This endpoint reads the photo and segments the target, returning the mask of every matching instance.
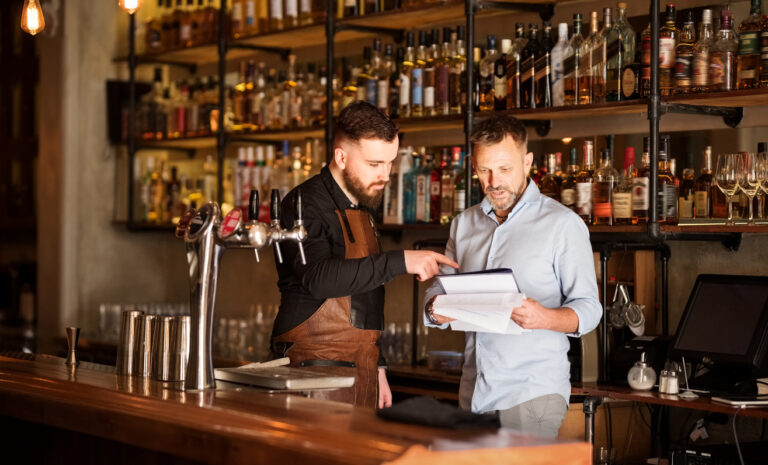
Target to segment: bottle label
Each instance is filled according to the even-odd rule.
[[[593,183],[576,183],[576,202],[577,212],[581,215],[590,215],[592,211],[592,195]]]
[[[245,2],[245,24],[248,26],[253,26],[255,22],[255,0],[249,0]]]
[[[191,36],[191,26],[190,24],[186,24],[181,26],[179,34],[179,37],[182,42],[185,41],[190,40]]]
[[[642,40],[642,61],[641,59],[642,67],[641,76],[643,80],[650,80],[651,51],[651,42],[650,37],[643,37]]]
[[[311,13],[311,0],[300,0],[300,12],[303,13]]]
[[[667,38],[663,37],[659,39],[659,58],[660,62],[659,64],[660,68],[665,68],[669,69],[674,67],[675,57],[675,40],[672,38]]]
[[[696,191],[694,195],[694,212],[696,218],[708,218],[710,217],[708,197],[708,191]]]
[[[238,22],[242,21],[242,4],[238,2],[232,5],[232,21],[234,22]]]
[[[434,107],[435,98],[435,88],[431,86],[427,87],[424,87],[424,106],[428,108]]]
[[[649,178],[645,177],[636,177],[633,182],[632,197],[632,206],[633,210],[647,210],[649,207],[648,188],[649,182]]]
[[[428,181],[427,177],[423,175],[416,176],[416,220],[419,221],[426,222],[430,219],[428,217],[427,200],[427,187]]]
[[[412,105],[423,105],[423,68],[414,68],[412,71]]]
[[[270,17],[274,19],[283,20],[283,4],[282,0],[270,0]]]
[[[560,194],[561,202],[564,205],[572,208],[576,202],[576,193],[575,189],[563,189]]]
[[[612,216],[612,206],[610,202],[600,202],[594,204],[594,216],[601,218],[608,218]]]
[[[505,77],[494,76],[494,94],[495,98],[500,99],[504,99],[507,94],[507,82]]]
[[[298,0],[286,0],[285,3],[285,15],[288,17],[297,17],[298,15]]]
[[[692,50],[687,50],[687,51],[676,54],[674,77],[678,81],[678,85],[690,85],[690,83],[692,72]]]
[[[632,214],[632,204],[631,193],[627,192],[623,193],[615,192],[613,195],[613,210],[614,218],[619,219],[627,219],[631,218]]]
[[[622,74],[621,87],[622,94],[625,98],[629,98],[636,92],[637,88],[637,81],[635,73],[633,69],[629,67],[627,67]]]
[[[441,192],[441,186],[439,183],[435,182],[431,182],[430,185],[430,196],[434,196],[439,197]]]
[[[410,80],[409,76],[405,74],[401,74],[400,77],[399,102],[399,105],[402,107],[408,105],[410,100]]]
[[[454,212],[458,213],[463,212],[465,208],[466,196],[466,192],[463,188],[462,190],[456,189],[454,195]]]
[[[356,7],[357,3],[356,4],[357,0],[344,0],[344,6],[353,8]]]
[[[693,85],[697,87],[706,87],[709,83],[709,51],[702,51],[694,56],[692,69],[693,81]]]
[[[760,53],[760,50],[758,36],[758,31],[750,31],[739,34],[739,55],[745,55],[756,54]]]
[[[665,184],[660,186],[657,195],[657,205],[658,219],[660,220],[677,219],[677,206],[678,202],[677,189],[674,184]]]
[[[378,108],[386,111],[388,106],[388,98],[389,84],[388,80],[384,79],[378,81],[377,104]]]
[[[693,218],[694,208],[694,201],[693,196],[687,197],[682,195],[679,199],[678,206],[679,218],[684,218],[688,219]]]

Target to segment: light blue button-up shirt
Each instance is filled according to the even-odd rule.
[[[548,308],[569,307],[578,315],[578,332],[570,336],[579,336],[593,330],[598,324],[603,312],[599,300],[593,258],[588,229],[580,217],[559,203],[541,194],[535,183],[529,181],[526,189],[504,223],[499,224],[487,199],[468,209],[453,220],[445,255],[459,263],[459,273],[498,268],[512,268],[521,292]],[[537,397],[549,394],[560,394],[568,403],[570,394],[570,365],[567,359],[569,344],[566,334],[548,330],[534,330],[518,335],[467,332],[464,363],[460,387],[459,402],[462,408],[478,413],[507,409]],[[444,291],[436,281],[425,293],[425,302]],[[440,271],[445,274],[458,272],[444,264]]]

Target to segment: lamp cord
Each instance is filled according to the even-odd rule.
[[[732,425],[734,439],[738,454],[740,463],[741,465],[745,464],[742,453],[737,433],[736,422],[737,416],[740,410],[744,408],[744,405],[740,405],[734,414]]]

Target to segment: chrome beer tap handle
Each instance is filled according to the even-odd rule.
[[[306,258],[302,242],[306,236],[306,231],[303,225],[303,211],[301,191],[297,187],[295,201],[295,212],[296,218],[294,221],[294,225],[292,233],[294,233],[296,242],[297,242],[302,264],[306,266]]]
[[[270,235],[275,247],[278,263],[283,263],[283,259],[279,242],[282,238],[282,230],[280,224],[279,214],[280,206],[280,194],[278,189],[272,189],[271,194],[270,210],[271,228]]]
[[[249,198],[248,219],[251,223],[255,223],[258,221],[259,211],[259,193],[257,189],[252,189]],[[261,261],[259,256],[258,249],[254,247],[254,252],[257,263]]]

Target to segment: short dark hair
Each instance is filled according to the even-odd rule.
[[[351,140],[356,142],[362,139],[380,139],[390,143],[397,137],[398,129],[394,122],[382,111],[375,106],[365,101],[358,101],[349,105],[342,110],[338,117],[335,129],[334,142],[343,139]]]
[[[502,114],[497,114],[485,118],[474,127],[470,137],[470,142],[474,145],[490,145],[500,143],[506,136],[510,136],[518,145],[523,145],[527,143],[527,131],[523,123],[517,118]]]

